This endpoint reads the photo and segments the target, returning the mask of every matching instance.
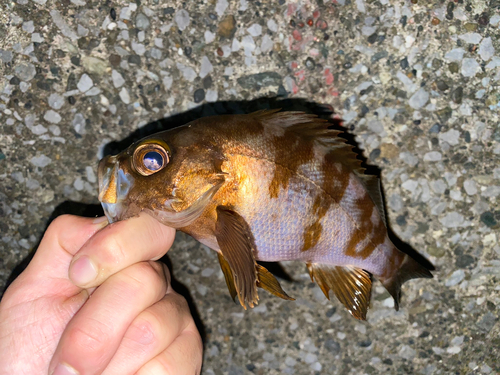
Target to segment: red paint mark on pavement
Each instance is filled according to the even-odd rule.
[[[328,86],[329,85],[333,84],[334,80],[334,77],[329,68],[326,68],[324,71],[325,82]]]
[[[302,40],[302,36],[300,32],[298,30],[294,30],[292,33],[293,38],[298,41],[301,41]]]
[[[298,78],[299,82],[304,81],[305,79],[305,70],[303,69],[300,70],[294,73],[294,76]]]
[[[329,89],[328,92],[331,96],[338,97],[339,95],[339,93],[337,89],[333,87]]]
[[[316,22],[316,27],[322,30],[323,30],[327,29],[328,25],[327,25],[326,21],[325,21],[322,19],[318,19]]]

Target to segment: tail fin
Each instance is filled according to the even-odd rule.
[[[423,257],[418,261],[414,259],[409,255],[405,253],[404,259],[400,267],[392,277],[386,278],[378,278],[394,299],[396,312],[398,311],[401,294],[401,285],[410,279],[421,278],[434,278],[430,271],[435,269],[433,265]]]

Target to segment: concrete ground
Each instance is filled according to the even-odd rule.
[[[332,1],[179,1],[139,0],[135,2],[79,0],[1,0],[0,11],[0,288],[39,240],[50,218],[62,213],[102,215],[97,202],[96,164],[103,154],[118,151],[140,136],[208,114],[242,112],[276,106],[327,112],[332,105],[370,164],[380,167],[391,228],[405,242],[422,253],[436,265],[435,280],[413,280],[404,285],[401,311],[395,313],[390,295],[376,281],[367,322],[355,321],[336,300],[328,301],[311,281],[303,264],[289,263],[282,265],[294,281],[281,281],[284,288],[296,301],[283,301],[262,291],[260,306],[246,312],[230,299],[214,252],[181,233],[169,255],[178,289],[189,297],[205,339],[204,374],[499,374],[500,322],[500,230],[500,93],[500,1],[344,0]]]

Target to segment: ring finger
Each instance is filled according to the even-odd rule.
[[[132,323],[125,334],[121,343],[115,355],[102,375],[115,375],[134,374],[146,363],[159,354],[173,343],[182,333],[191,322],[193,322],[186,300],[180,295],[169,288],[166,295],[158,302],[141,313]]]
[[[143,366],[137,373],[137,375],[146,375],[150,374],[167,375],[175,374],[176,375],[199,375],[201,371],[202,359],[202,344],[200,336],[193,321],[192,321],[180,335],[175,340],[172,344],[157,356]]]

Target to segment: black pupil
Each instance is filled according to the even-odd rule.
[[[143,162],[144,162],[144,166],[151,171],[157,171],[163,167],[164,161],[163,157],[162,156],[159,152],[155,151],[150,151],[144,155]]]

